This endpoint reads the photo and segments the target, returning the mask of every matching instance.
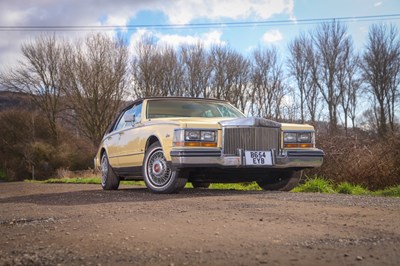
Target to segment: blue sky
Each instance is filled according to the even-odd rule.
[[[245,22],[314,19],[387,15],[392,14],[400,14],[400,0],[394,0],[219,0],[113,0],[33,0],[29,1],[19,0],[0,0],[0,27],[43,26],[97,26],[102,25],[115,26],[138,25],[161,25],[180,24]],[[132,44],[144,35],[151,35],[161,43],[176,46],[181,44],[202,41],[206,45],[216,44],[227,45],[245,55],[257,46],[272,45],[278,46],[283,56],[288,43],[302,31],[308,31],[315,28],[318,24],[292,24],[276,26],[218,27],[160,29],[144,28],[136,30],[126,30],[122,28],[123,33]],[[23,31],[16,29],[12,31],[0,31],[0,65],[14,64],[20,55],[20,45],[40,34],[42,31]],[[369,26],[375,22],[387,22],[397,24],[400,28],[400,18],[380,21],[359,21],[347,22],[349,34],[353,37],[354,43],[357,49],[362,49],[368,33]],[[69,38],[73,38],[85,35],[89,31],[56,31],[59,35]],[[110,30],[107,34],[112,34],[116,31]]]
[[[158,25],[176,23],[182,24],[211,23],[242,22],[292,20],[331,18],[370,16],[375,16],[400,13],[400,1],[355,0],[351,1],[341,0],[332,1],[312,0],[299,0],[295,1],[285,1],[287,8],[272,7],[270,14],[263,14],[251,13],[245,10],[237,15],[228,15],[223,13],[219,16],[207,16],[194,12],[179,20],[179,15],[172,17],[158,10],[141,10],[127,22],[131,25],[147,25],[151,24]],[[154,36],[162,43],[176,44],[201,40],[207,44],[212,43],[220,43],[231,47],[245,54],[256,47],[266,45],[275,45],[284,53],[288,43],[301,32],[306,32],[314,29],[319,24],[298,24],[294,24],[275,26],[271,25],[267,26],[229,27],[213,27],[166,30],[162,29],[148,29],[137,32],[130,32],[133,43],[144,31]],[[375,20],[363,21],[354,20],[345,23],[357,49],[362,49],[367,36],[369,27],[372,23],[383,22]],[[400,25],[400,19],[384,20],[384,22]],[[267,2],[276,3],[281,1],[263,1],[267,3],[263,7],[267,9],[268,5],[278,6]]]

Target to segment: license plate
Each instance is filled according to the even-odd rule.
[[[269,166],[272,165],[272,152],[270,151],[245,151],[245,157],[246,165],[265,165]]]

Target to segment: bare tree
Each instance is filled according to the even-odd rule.
[[[203,44],[199,43],[193,45],[187,45],[181,47],[181,51],[183,63],[185,86],[186,95],[193,97],[209,97],[210,95],[209,89],[212,66],[209,54],[205,49]]]
[[[179,54],[175,51],[173,47],[167,46],[161,50],[159,63],[160,63],[160,73],[157,73],[161,79],[159,87],[162,91],[162,95],[167,96],[181,96],[184,94],[183,87],[183,74],[184,76],[182,60]]]
[[[363,54],[361,66],[363,75],[364,82],[368,85],[373,96],[377,104],[375,108],[376,112],[378,132],[381,136],[385,136],[388,131],[388,121],[392,132],[395,128],[394,127],[396,104],[399,98],[400,66],[400,41],[398,28],[393,25],[387,26],[383,25],[373,25],[370,29],[365,51]]]
[[[126,87],[126,79],[128,60],[128,51],[122,40],[118,39],[114,39],[101,34],[94,34],[86,37],[83,43],[79,43],[75,46],[69,45],[64,51],[64,61],[63,70],[65,85],[64,91],[71,109],[76,120],[76,124],[84,135],[90,139],[96,145],[100,142],[107,127],[111,122],[120,106]]]
[[[328,108],[330,130],[331,134],[337,133],[338,109],[339,104],[346,88],[345,86],[338,86],[338,79],[340,75],[340,71],[345,67],[350,57],[350,53],[352,45],[352,41],[347,32],[347,28],[340,23],[335,21],[331,23],[325,23],[318,27],[313,38],[314,38],[315,46],[314,57],[320,62],[314,65],[315,68],[313,80],[320,90]]]
[[[300,110],[300,117],[302,124],[305,120],[305,108],[307,100],[306,97],[307,92],[310,78],[311,78],[310,63],[307,59],[308,46],[312,45],[311,42],[303,32],[299,37],[296,38],[288,45],[289,53],[288,63],[289,75],[293,77],[296,81],[297,86],[300,96],[299,100]]]
[[[262,117],[280,119],[280,109],[283,97],[285,94],[286,87],[283,78],[283,73],[281,64],[278,61],[278,56],[276,48],[266,48],[262,49],[258,48],[253,53],[253,57],[251,79],[252,86],[251,103],[251,108],[250,112],[254,115]]]
[[[312,36],[306,35],[305,33],[301,33],[298,37],[293,40],[288,46],[289,51],[289,55],[287,63],[288,69],[288,75],[295,80],[297,87],[294,99],[297,100],[299,107],[300,119],[302,123],[308,120],[314,125],[316,121],[316,113],[319,105],[320,97],[320,93],[318,85],[318,75],[317,75],[319,63],[319,58],[316,54],[315,50],[315,46],[313,43]]]
[[[160,58],[158,49],[157,44],[154,39],[146,36],[136,44],[136,55],[132,63],[133,79],[134,86],[133,87],[133,93],[136,98],[140,98],[150,96],[156,96],[160,94],[161,87],[160,89],[158,82],[159,78],[158,76],[161,70]]]
[[[315,52],[314,45],[311,40],[306,46],[306,61],[309,66],[310,76],[307,83],[305,94],[306,103],[308,112],[309,113],[311,122],[315,125],[316,121],[320,118],[317,115],[317,111],[321,106],[320,102],[322,97],[318,85],[318,67],[320,63],[320,59]]]
[[[60,98],[63,85],[61,77],[60,68],[63,46],[61,42],[57,41],[55,34],[51,35],[43,35],[30,42],[23,44],[21,49],[24,59],[18,63],[18,66],[7,73],[1,73],[0,78],[0,83],[5,87],[10,90],[27,93],[31,99],[46,116],[52,136],[52,141],[55,146],[58,138],[57,127],[57,117],[60,111]]]
[[[250,99],[250,90],[249,86],[250,80],[250,73],[251,69],[249,60],[239,54],[235,52],[231,60],[231,64],[233,69],[232,77],[233,81],[232,84],[231,93],[229,99],[233,104],[244,113]]]
[[[358,75],[359,74],[358,65],[358,57],[350,50],[350,59],[346,62],[344,67],[338,71],[338,82],[337,86],[341,87],[344,92],[342,95],[341,102],[340,104],[343,110],[344,127],[347,135],[348,129],[348,118],[351,118],[353,128],[355,127],[356,109],[358,97],[359,92],[361,85],[360,79]]]
[[[247,59],[246,59],[240,54],[235,51],[224,46],[214,46],[211,50],[211,60],[213,68],[211,84],[211,97],[228,100],[244,112],[248,98],[248,92],[247,88],[248,86],[250,65]]]

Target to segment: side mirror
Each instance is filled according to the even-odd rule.
[[[124,117],[125,123],[134,123],[135,121],[135,115],[133,114],[125,114]]]

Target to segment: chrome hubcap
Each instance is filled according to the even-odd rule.
[[[171,177],[171,171],[168,167],[164,156],[162,150],[157,150],[150,156],[147,167],[147,171],[149,179],[150,182],[154,185],[158,187],[162,187],[168,183]]]
[[[164,169],[162,162],[160,161],[155,161],[153,165],[153,174],[157,176],[159,176],[164,171],[163,167]]]

